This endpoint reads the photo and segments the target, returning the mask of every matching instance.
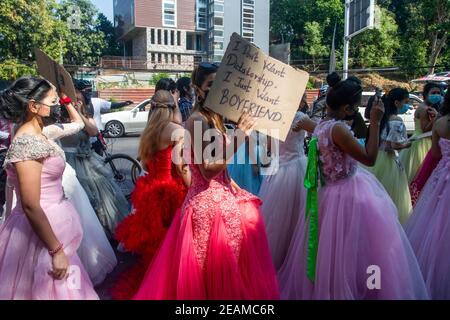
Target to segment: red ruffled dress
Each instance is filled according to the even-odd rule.
[[[120,276],[111,293],[114,299],[123,300],[130,299],[136,292],[155,253],[158,249],[164,238],[176,212],[182,206],[187,190],[172,163],[172,145],[166,149],[160,151],[146,163],[148,174],[138,180],[132,195],[132,200],[134,212],[126,218],[122,222],[116,229],[115,237],[124,247],[127,251],[138,254],[142,257],[139,262]]]

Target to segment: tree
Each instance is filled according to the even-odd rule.
[[[398,27],[395,20],[395,15],[386,9],[380,8],[380,15],[381,20],[378,28],[367,30],[353,38],[351,42],[350,56],[352,57],[352,66],[358,66],[362,68],[395,66],[394,57],[400,47],[401,40],[398,34]]]
[[[74,14],[69,10],[73,6],[79,7],[80,13],[80,24],[74,28],[71,28],[66,40],[67,51],[64,57],[64,63],[69,65],[90,66],[98,65],[98,60],[107,46],[104,33],[98,30],[99,22],[96,18],[98,13],[96,7],[88,0],[63,0],[60,5],[57,11],[62,20],[67,22]]]
[[[13,80],[23,75],[36,73],[33,49],[36,47],[41,49],[55,59],[59,60],[65,52],[65,40],[68,33],[68,29],[66,25],[58,19],[54,11],[57,6],[54,0],[3,0],[0,9],[0,79]]]
[[[317,71],[318,67],[316,59],[322,57],[329,55],[329,47],[323,44],[322,39],[323,29],[318,22],[314,21],[312,22],[306,22],[305,25],[304,40],[304,44],[300,50],[308,56],[312,57],[313,71]]]
[[[115,30],[113,25],[104,14],[100,13],[97,19],[97,25],[96,30],[103,33],[104,35],[107,46],[102,52],[102,56],[108,55],[109,56],[121,56],[123,53],[123,45],[116,40]]]

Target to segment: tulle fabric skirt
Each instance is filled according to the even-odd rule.
[[[89,278],[76,252],[81,242],[83,234],[79,218],[72,204],[68,201],[61,202],[44,208],[46,214],[51,226],[60,242],[64,244],[64,251],[69,260],[69,270],[70,276],[65,280],[54,280],[48,273],[52,268],[52,261],[47,249],[33,230],[27,218],[19,206],[14,209],[0,229],[0,299],[37,300],[78,300],[99,299]]]
[[[83,187],[97,215],[100,222],[107,233],[108,237],[112,237],[117,226],[129,213],[129,205],[121,189],[114,181],[112,172],[110,167],[104,163],[103,159],[93,151],[88,154],[89,155],[66,152],[67,162],[72,166],[76,173],[78,180]]]
[[[432,142],[431,138],[425,138],[413,142],[410,148],[405,149],[401,151],[399,157],[402,164],[405,169],[405,172],[407,176],[408,182],[410,184],[414,178],[417,173],[427,154],[431,147]]]
[[[74,169],[67,163],[64,171],[62,183],[66,197],[71,201],[80,217],[80,221],[83,229],[83,238],[81,243],[77,252],[88,274],[94,285],[101,284],[108,274],[114,269],[117,264],[117,260],[113,249],[107,238],[104,230],[98,219],[96,214],[90,203],[86,193],[76,177]]]
[[[406,227],[406,232],[417,257],[428,289],[432,299],[450,299],[450,199],[449,195],[450,185],[450,160],[441,160],[426,184],[415,207],[412,215]]]
[[[396,208],[384,189],[374,176],[361,167],[353,176],[339,182],[322,187],[319,191],[319,241],[315,279],[312,283],[306,276],[307,266],[308,220],[304,225],[301,218],[298,224],[294,239],[289,250],[287,259],[278,273],[282,299],[317,299],[324,300],[333,299],[337,300],[370,299],[428,299],[428,294],[417,261],[407,238],[398,220]],[[377,271],[380,276],[377,281]]]
[[[374,167],[365,169],[374,174],[381,184],[382,184],[394,203],[396,205],[399,219],[403,226],[409,218],[412,208],[411,199],[407,177],[403,167],[394,153],[384,151],[380,150]]]
[[[259,195],[263,203],[261,210],[264,218],[269,245],[276,270],[280,268],[286,257],[288,249],[293,237],[295,229],[299,220],[304,221],[306,196],[306,190],[304,186],[304,179],[307,161],[306,157],[300,157],[286,164],[281,164],[277,172],[273,175],[269,175],[264,178]]]
[[[135,295],[154,256],[164,239],[176,212],[181,206],[185,198],[186,192],[182,182],[170,179],[160,180],[153,179],[149,176],[143,176],[137,182],[132,197],[134,208],[134,212],[125,218],[117,227],[115,237],[127,251],[140,255],[140,260],[128,270],[121,274],[111,292],[114,299],[119,300],[129,300]]]
[[[239,203],[241,214],[241,226],[243,234],[240,250],[239,259],[236,258],[229,242],[224,222],[218,208],[212,223],[206,260],[203,267],[197,258],[195,246],[195,239],[193,231],[193,215],[195,215],[195,207],[187,206],[184,211],[178,211],[163,243],[159,251],[147,272],[138,292],[133,299],[142,300],[244,300],[262,299],[266,300],[277,299],[279,295],[275,272],[271,259],[265,234],[264,224],[258,208],[259,204],[253,201]]]

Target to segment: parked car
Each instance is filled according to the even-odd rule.
[[[409,94],[409,104],[413,106],[413,109],[408,110],[405,114],[399,115],[403,120],[405,124],[408,134],[412,134],[414,132],[415,128],[414,113],[418,106],[423,103],[423,100],[418,96],[414,94]],[[374,92],[362,92],[362,99],[361,106],[359,110],[363,117],[364,117],[365,110],[370,97],[376,94]],[[367,124],[369,119],[366,119]]]
[[[115,138],[124,136],[125,134],[134,133],[142,133],[146,127],[149,111],[149,107],[150,99],[147,99],[137,105],[132,109],[123,111],[107,113],[101,115],[102,123],[109,137]]]

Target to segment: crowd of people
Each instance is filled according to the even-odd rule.
[[[100,124],[96,123],[94,103],[85,81],[75,81],[76,101],[72,101],[44,78],[21,77],[0,95],[0,153],[3,164],[1,200],[5,205],[5,220],[0,227],[0,299],[99,299],[95,289],[117,265],[117,249],[138,256],[134,264],[120,275],[110,291],[113,299],[186,300],[219,299],[223,300],[393,299],[450,299],[450,229],[448,193],[450,186],[450,95],[440,84],[428,83],[423,90],[424,103],[415,110],[415,133],[410,138],[400,115],[410,109],[408,90],[395,88],[384,94],[377,91],[367,107],[368,128],[359,110],[364,87],[356,76],[343,80],[335,73],[329,75],[316,103],[310,109],[305,95],[301,100],[286,141],[275,143],[253,130],[258,120],[247,112],[235,124],[207,108],[205,103],[220,66],[202,62],[194,70],[191,78],[161,79],[156,86],[146,127],[140,138],[138,154],[146,173],[138,179],[129,204],[96,150]],[[213,131],[216,150],[211,153],[205,152],[211,142],[202,138],[209,129]],[[244,134],[246,139],[234,139],[230,132]],[[200,127],[201,138],[186,142],[187,137],[196,137]]]

